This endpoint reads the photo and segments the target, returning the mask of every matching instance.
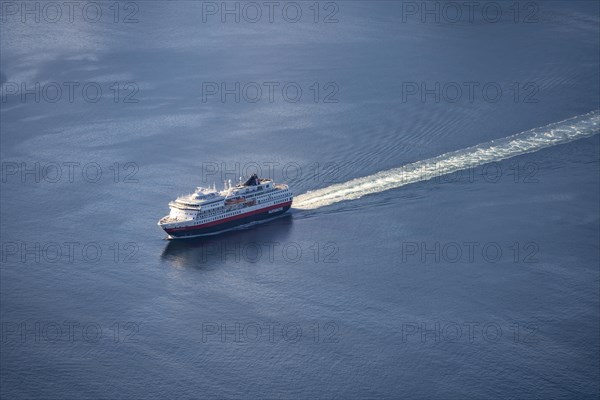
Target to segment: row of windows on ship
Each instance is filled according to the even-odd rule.
[[[267,195],[266,193],[259,196],[252,194],[245,197],[247,200],[251,200],[252,198],[256,196],[258,200],[257,201],[257,205],[266,198],[266,201],[269,201],[283,198],[288,196],[288,192],[286,189],[285,192],[277,195],[272,195],[273,191]],[[223,203],[214,206],[209,204],[208,208],[204,208],[203,213],[207,213],[218,210],[224,207]],[[198,207],[201,205],[195,204],[185,203],[181,202],[187,206]],[[208,207],[205,204],[204,207]],[[187,215],[189,213],[184,213]]]
[[[231,216],[240,214],[243,212],[242,210],[233,212],[225,213],[227,214],[218,213],[214,211],[210,210],[197,215],[195,219],[201,219],[206,222],[210,222],[218,219],[222,219]],[[274,196],[267,201],[280,200],[284,200],[288,201],[292,199],[287,198],[287,194],[283,194],[285,195]],[[221,215],[217,218],[212,216],[217,214]]]
[[[284,193],[275,195],[269,194],[262,195],[260,196],[256,196],[258,205],[261,201],[268,201],[280,199],[287,197],[288,195],[287,191]],[[204,212],[210,212],[218,209],[224,207],[222,203],[217,207],[204,208]],[[252,198],[256,195],[249,195],[244,198],[247,200],[252,200]]]

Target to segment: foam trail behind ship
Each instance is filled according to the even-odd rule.
[[[370,175],[302,194],[295,199],[293,207],[299,209],[315,209],[333,204],[338,202],[357,199],[369,194],[377,193],[396,188],[409,184],[428,180],[439,176],[533,152],[552,146],[595,135],[600,132],[600,109],[592,112],[500,139],[494,140],[456,151],[443,154],[439,156],[405,165],[401,167],[383,171]]]

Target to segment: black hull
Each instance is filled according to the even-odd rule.
[[[224,223],[203,228],[182,230],[165,230],[172,239],[188,238],[202,236],[215,235],[235,228],[243,225],[272,219],[285,213],[291,208],[291,204],[289,205],[283,206],[283,209],[278,211],[269,213],[268,211],[251,215],[231,221],[225,222]]]

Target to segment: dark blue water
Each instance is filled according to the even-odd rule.
[[[63,6],[61,19],[40,4],[39,22],[18,3],[2,2],[1,57],[1,302],[0,396],[4,399],[161,398],[597,398],[600,389],[599,172],[599,135],[592,136],[484,166],[312,210],[293,210],[288,216],[260,226],[202,240],[168,241],[155,221],[168,213],[167,202],[198,187],[233,179],[256,168],[300,194],[545,125],[600,109],[599,7],[594,1],[520,3],[518,16],[511,2],[496,2],[503,16],[495,23],[491,8],[453,23],[442,13],[439,22],[408,7],[421,2],[321,2],[316,23],[313,2],[297,2],[303,16],[293,24],[294,9],[275,8],[272,24],[265,6],[259,23],[248,22],[255,14],[221,17],[220,3],[140,1],[127,4],[96,3],[103,15],[94,23],[96,9],[76,9],[71,23]],[[234,92],[221,99],[221,83]],[[56,102],[53,83],[64,89]],[[277,85],[270,100],[266,83]],[[256,86],[262,87],[262,96],[254,103]],[[66,87],[75,84],[72,102]],[[456,99],[456,85],[466,90]],[[241,85],[236,103],[235,82]]]

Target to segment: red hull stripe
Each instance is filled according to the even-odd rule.
[[[232,216],[224,219],[214,221],[203,224],[191,226],[175,228],[169,228],[166,230],[167,232],[178,231],[182,231],[209,227],[249,216],[265,212],[274,209],[281,207],[285,207],[292,204],[292,200],[288,202],[282,203],[271,206],[257,210]]]

